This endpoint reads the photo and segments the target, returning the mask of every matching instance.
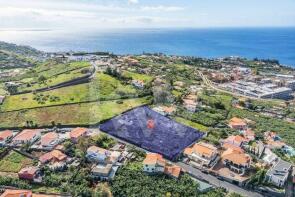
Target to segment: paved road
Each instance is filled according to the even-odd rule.
[[[176,164],[183,168],[183,169],[197,177],[201,177],[203,179],[207,181],[211,184],[217,187],[221,187],[226,188],[229,192],[233,192],[238,193],[244,196],[251,197],[262,197],[264,196],[260,194],[252,191],[246,190],[240,187],[225,181],[220,180],[216,178],[216,177],[209,174],[206,174],[195,168],[182,162],[177,162]]]

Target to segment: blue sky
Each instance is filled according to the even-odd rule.
[[[254,27],[277,26],[295,26],[295,0],[8,0],[0,0],[0,29],[18,29],[22,28],[33,29],[56,29],[79,30],[85,30],[115,28],[128,28],[132,27],[136,28],[187,27],[197,28],[204,27]]]

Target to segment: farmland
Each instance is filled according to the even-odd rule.
[[[32,160],[27,158],[24,156],[16,152],[12,151],[7,155],[0,161],[0,171],[3,172],[11,172],[16,173],[18,172],[24,167],[32,164]]]
[[[38,107],[42,107],[54,105],[60,105],[64,104],[86,102],[90,101],[107,100],[112,100],[129,97],[136,97],[137,91],[130,85],[124,85],[118,80],[108,75],[100,73],[97,73],[93,80],[89,83],[66,87],[44,92],[38,93],[30,93],[18,95],[13,95],[6,98],[5,101],[1,107],[1,111],[10,111]]]
[[[144,98],[126,99],[127,100],[93,102],[77,104],[73,104],[57,106],[23,110],[11,112],[0,113],[0,128],[22,127],[27,126],[29,121],[31,126],[52,126],[53,124],[70,125],[88,125],[95,124],[103,120],[108,119],[125,111],[132,108],[145,104],[149,102],[149,97],[142,97]]]

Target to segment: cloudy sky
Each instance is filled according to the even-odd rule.
[[[115,28],[125,28],[136,27],[140,28],[161,27],[218,27],[273,26],[295,26],[295,0],[0,0],[0,29],[56,29],[79,30]]]

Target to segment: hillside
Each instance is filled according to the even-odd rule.
[[[37,61],[43,54],[44,53],[33,48],[25,46],[20,46],[3,42],[0,42],[0,69],[13,68],[18,68],[31,67],[36,65]]]
[[[40,51],[31,47],[27,46],[18,45],[4,42],[0,41],[0,51],[5,51],[14,53],[22,56],[29,57],[38,57],[42,55],[44,53]]]

